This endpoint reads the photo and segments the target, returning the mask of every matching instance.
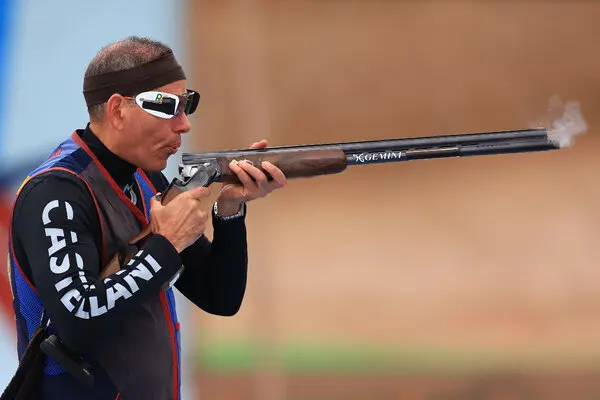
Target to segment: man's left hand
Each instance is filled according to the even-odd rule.
[[[259,168],[244,160],[234,160],[229,165],[230,170],[237,175],[241,183],[228,184],[224,184],[217,199],[217,206],[219,211],[219,215],[226,216],[236,214],[239,210],[243,202],[247,202],[264,197],[273,191],[284,187],[286,183],[286,178],[283,172],[270,162],[264,161],[260,166],[270,174],[273,179],[269,181],[266,176]],[[266,140],[262,140],[252,144],[249,148],[265,148],[268,144]]]

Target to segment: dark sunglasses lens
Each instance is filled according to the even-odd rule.
[[[183,109],[184,112],[189,115],[194,113],[197,107],[199,102],[200,96],[198,93],[191,91],[190,90],[186,96],[186,100],[181,102],[184,108]]]

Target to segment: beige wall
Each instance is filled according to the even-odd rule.
[[[600,274],[598,157],[598,78],[600,59],[596,38],[600,36],[600,4],[558,2],[486,3],[452,2],[442,3],[307,1],[190,2],[191,82],[204,96],[194,121],[194,151],[244,147],[264,136],[273,145],[402,137],[527,128],[545,113],[549,97],[556,93],[566,100],[578,100],[591,129],[571,150],[520,155],[424,161],[353,168],[340,175],[291,182],[286,189],[249,207],[250,277],[246,303],[236,318],[222,319],[197,313],[203,336],[238,336],[271,328],[276,338],[325,337],[394,343],[417,342],[456,345],[529,345],[574,347],[600,344]]]

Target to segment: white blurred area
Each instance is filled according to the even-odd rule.
[[[7,64],[2,69],[8,76],[2,77],[6,83],[4,93],[10,93],[10,101],[3,101],[0,123],[0,165],[5,171],[14,165],[26,163],[29,158],[33,164],[45,156],[61,141],[75,129],[85,127],[87,116],[82,91],[83,75],[88,62],[102,46],[129,35],[147,36],[164,42],[172,47],[180,61],[185,65],[186,61],[185,25],[184,15],[187,5],[184,0],[131,0],[127,1],[107,0],[92,3],[73,0],[48,1],[38,0],[5,0],[1,4],[9,25],[7,36],[8,53],[4,60]],[[11,378],[17,364],[14,331],[13,314],[0,316],[0,387],[4,388]],[[186,303],[180,300],[178,304],[178,314],[182,323],[182,340],[186,342]],[[187,380],[184,376],[182,380],[184,387],[183,398],[194,398],[186,385]],[[174,163],[170,162],[166,174],[170,177],[176,172]],[[23,176],[15,177],[14,185],[18,185]]]

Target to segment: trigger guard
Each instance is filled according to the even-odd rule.
[[[182,192],[202,186],[209,186],[217,175],[217,170],[212,167],[208,167],[196,170],[190,177],[184,180],[178,178],[174,178],[170,183],[166,190],[160,194],[156,194],[155,197],[158,201],[162,202],[164,195],[168,193],[172,188],[172,187],[176,187]]]
[[[184,181],[177,179],[174,180],[174,185],[184,191],[196,188],[202,186],[206,187],[212,182],[217,173],[215,169],[211,167],[205,167],[207,168],[198,169],[194,174]]]

